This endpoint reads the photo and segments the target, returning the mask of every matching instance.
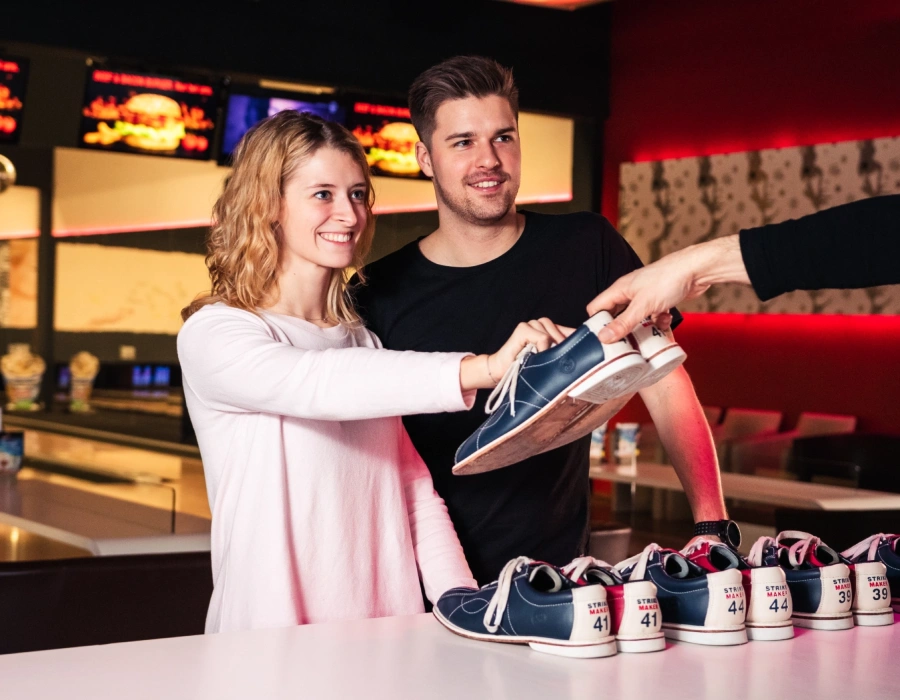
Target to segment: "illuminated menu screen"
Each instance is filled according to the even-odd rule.
[[[92,69],[88,77],[79,144],[84,148],[198,159],[210,159],[215,134],[217,98],[215,86],[187,81],[167,76],[96,69]]]
[[[296,110],[300,112],[314,114],[324,119],[344,124],[345,107],[333,99],[317,95],[300,94],[278,95],[273,93],[253,95],[235,92],[229,95],[226,113],[220,158],[220,162],[228,162],[239,141],[249,129],[262,120],[286,110]]]
[[[22,125],[22,116],[24,104],[27,79],[27,59],[0,56],[0,143],[18,143]]]
[[[368,163],[374,175],[413,178],[423,177],[415,157],[415,145],[418,140],[417,132],[411,122],[409,109],[405,106],[375,103],[366,101],[355,101],[349,104],[346,125],[365,148]]]

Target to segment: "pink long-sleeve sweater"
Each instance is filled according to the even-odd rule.
[[[206,623],[207,632],[270,627],[423,612],[419,576],[431,601],[455,585],[476,587],[442,499],[434,491],[430,474],[412,445],[398,416],[403,414],[466,410],[474,397],[460,391],[459,380],[460,353],[413,353],[382,350],[377,338],[364,329],[340,326],[324,329],[292,317],[264,312],[258,315],[216,303],[201,309],[188,319],[177,338],[187,406],[199,440],[212,516],[211,548],[214,588]]]

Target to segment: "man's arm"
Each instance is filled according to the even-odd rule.
[[[657,383],[640,391],[641,397],[645,403],[688,498],[695,522],[727,519],[716,454],[710,429],[689,377],[684,368],[680,367]]]
[[[739,235],[728,236],[692,246],[668,255],[653,263],[619,278],[587,306],[589,315],[605,309],[614,313],[626,307],[619,316],[600,333],[601,342],[610,343],[621,339],[645,317],[653,317],[662,329],[669,324],[668,308],[699,296],[714,284],[729,282],[751,284],[762,301],[795,289],[853,288],[900,283],[900,267],[895,263],[900,256],[900,195],[888,195],[849,203],[792,220],[741,231]]]

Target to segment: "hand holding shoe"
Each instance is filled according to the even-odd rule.
[[[466,358],[462,361],[460,369],[460,381],[463,391],[495,387],[523,348],[532,345],[539,351],[548,350],[553,344],[561,342],[572,333],[575,329],[556,325],[548,317],[518,324],[510,337],[496,353],[489,355],[480,355]]]

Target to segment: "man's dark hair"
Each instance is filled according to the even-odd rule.
[[[517,120],[518,118],[518,91],[513,78],[512,71],[492,59],[479,56],[456,56],[428,69],[415,79],[409,90],[409,105],[412,121],[421,140],[429,147],[436,124],[436,113],[441,104],[447,101],[475,97],[501,96],[508,101]]]

